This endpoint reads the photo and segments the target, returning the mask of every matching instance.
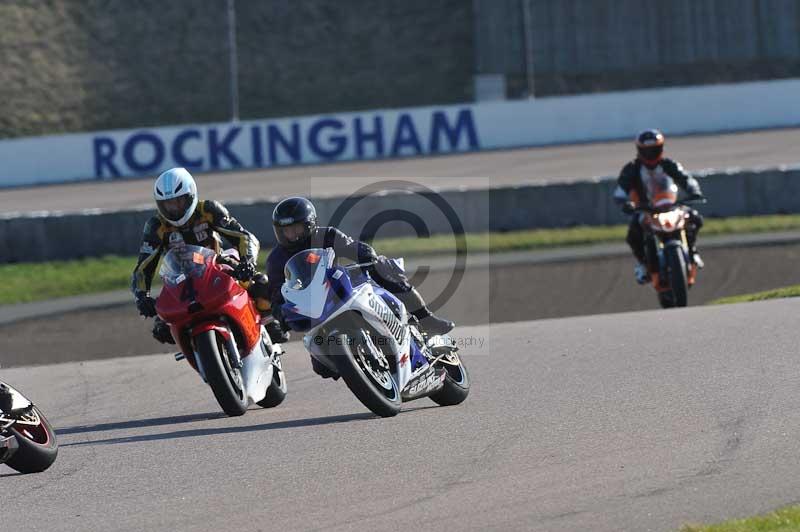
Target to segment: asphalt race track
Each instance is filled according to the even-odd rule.
[[[62,448],[56,464],[44,474],[21,476],[2,466],[3,530],[46,531],[395,530],[675,531],[686,522],[708,522],[766,511],[796,500],[800,485],[797,446],[800,430],[797,358],[798,299],[763,303],[524,322],[458,330],[458,337],[486,341],[463,350],[474,383],[470,397],[460,406],[442,408],[425,399],[412,403],[396,418],[383,420],[370,415],[340,382],[324,381],[312,374],[305,354],[295,351],[285,358],[291,392],[284,404],[270,411],[253,408],[243,418],[222,418],[211,394],[187,366],[162,355],[4,370],[3,377],[38,401],[56,427]]]
[[[495,151],[448,156],[259,170],[204,174],[197,177],[200,196],[225,202],[293,195],[313,195],[348,194],[378,178],[408,179],[427,186],[444,188],[502,186],[534,182],[563,182],[618,174],[620,168],[636,154],[632,141]],[[798,164],[797,147],[800,143],[800,129],[780,129],[722,135],[667,138],[667,155],[680,160],[688,170],[738,167],[746,168]],[[144,179],[81,183],[0,190],[0,214],[52,211],[74,212],[95,208],[113,210],[142,206],[152,207],[152,176]]]

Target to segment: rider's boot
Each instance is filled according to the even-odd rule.
[[[651,280],[650,273],[646,265],[642,262],[638,262],[634,270],[635,277],[638,284],[642,285],[647,283]]]
[[[272,343],[275,344],[288,342],[289,338],[289,332],[283,330],[280,324],[277,320],[272,320],[265,323],[265,328],[269,336]]]
[[[427,307],[419,292],[414,287],[411,290],[394,294],[404,305],[411,314],[416,317],[422,330],[429,335],[441,335],[450,332],[456,325],[450,320],[443,319],[433,314]]]
[[[696,266],[700,269],[704,268],[704,262],[696,248],[693,248],[691,252],[692,260]]]

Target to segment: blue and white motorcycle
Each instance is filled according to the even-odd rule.
[[[306,250],[296,254],[285,265],[285,281],[281,289],[285,302],[282,309],[285,321],[292,330],[304,333],[304,344],[314,360],[335,378],[341,377],[353,393],[366,407],[379,416],[388,417],[398,414],[402,402],[428,397],[440,405],[454,405],[466,400],[470,385],[468,373],[460,358],[454,341],[447,335],[428,337],[417,329],[415,321],[398,299],[372,281],[365,270],[371,263],[342,266],[336,264],[333,248]]]

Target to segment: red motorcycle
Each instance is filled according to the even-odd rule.
[[[228,252],[218,255],[211,249],[196,246],[186,245],[169,250],[163,260],[160,272],[163,284],[156,306],[157,313],[170,327],[172,335],[181,350],[176,359],[185,358],[211,388],[223,411],[230,416],[243,415],[251,402],[267,408],[279,405],[285,398],[287,384],[280,360],[283,351],[280,344],[272,344],[253,302],[244,286],[231,276],[235,262],[235,253]]]

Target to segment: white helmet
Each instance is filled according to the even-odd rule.
[[[198,203],[196,182],[185,168],[173,168],[161,174],[157,179],[154,186],[154,196],[159,214],[167,221],[174,226],[181,226],[187,222],[193,214]]]

